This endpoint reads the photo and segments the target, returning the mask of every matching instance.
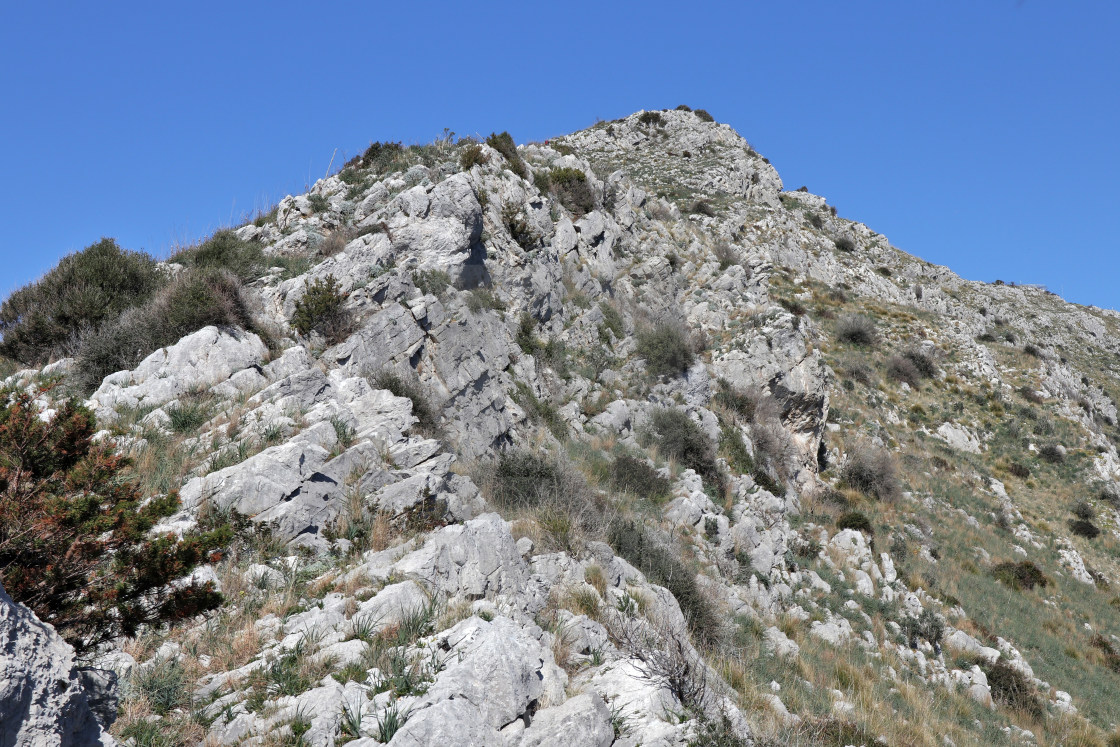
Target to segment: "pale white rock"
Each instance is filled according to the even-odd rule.
[[[799,656],[800,648],[797,643],[788,638],[781,630],[776,627],[772,626],[763,633],[763,650],[769,655],[784,659],[794,660]]]
[[[608,747],[615,740],[611,720],[611,712],[599,694],[593,691],[569,699],[559,706],[542,709],[535,714],[530,725],[520,736],[517,747],[566,747],[573,745],[592,747]]]
[[[955,449],[971,453],[980,453],[980,440],[965,427],[953,423],[945,422],[938,427],[936,434],[939,438]]]

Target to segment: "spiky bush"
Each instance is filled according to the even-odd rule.
[[[884,448],[861,445],[851,451],[841,474],[842,480],[850,487],[882,501],[893,501],[899,497],[900,488],[896,465],[892,456]]]
[[[171,257],[171,261],[190,267],[228,270],[244,281],[254,280],[263,271],[265,263],[262,248],[258,243],[239,239],[232,230],[223,230],[217,232],[199,245],[179,251]]]
[[[874,321],[864,315],[856,314],[846,314],[837,321],[836,328],[836,336],[839,341],[851,344],[866,346],[874,345],[879,337]]]
[[[42,421],[34,399],[45,392],[0,391],[0,553],[0,580],[12,598],[30,607],[40,619],[50,624],[82,654],[115,637],[133,635],[141,626],[178,621],[218,606],[222,599],[210,583],[168,587],[169,583],[186,575],[212,551],[230,542],[229,527],[177,539],[172,533],[151,538],[148,532],[158,521],[179,509],[175,493],[144,502],[136,484],[124,476],[129,460],[115,453],[105,440],[94,444],[95,418],[88,409],[72,400],[58,405],[51,422]]]
[[[580,169],[563,167],[552,170],[550,176],[550,186],[562,204],[577,217],[581,216],[595,209],[595,198],[585,173]]]
[[[1036,587],[1044,587],[1049,584],[1049,580],[1037,565],[1030,561],[1022,561],[1018,562],[1006,561],[995,565],[992,569],[992,575],[1003,584],[1017,591],[1024,590],[1032,590]]]
[[[528,178],[528,168],[518,152],[512,136],[508,132],[504,131],[499,134],[491,133],[486,140],[486,144],[496,150],[505,158],[513,172],[522,178]]]
[[[684,374],[692,365],[695,359],[695,354],[691,342],[682,328],[674,324],[664,324],[654,327],[649,327],[638,330],[636,353],[644,359],[650,372],[656,375],[677,376]]]
[[[648,443],[655,444],[662,455],[676,460],[683,465],[696,471],[705,481],[714,486],[719,485],[722,480],[715,457],[715,450],[711,441],[698,424],[693,421],[685,411],[671,408],[661,408],[651,414],[649,430],[644,439]]]

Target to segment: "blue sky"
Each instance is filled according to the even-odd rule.
[[[775,164],[789,189],[806,186],[906,250],[973,279],[1042,283],[1073,301],[1120,308],[1120,248],[1115,224],[1120,213],[1120,3],[1110,0],[933,0],[669,3],[647,2],[486,3],[22,3],[6,8],[0,35],[0,70],[4,114],[0,119],[4,230],[0,232],[0,296],[35,278],[64,255],[106,236],[159,255],[303,188],[346,155],[354,155],[372,140],[431,141],[447,127],[460,134],[509,130],[518,142],[547,138],[640,110],[688,104],[731,124]]]

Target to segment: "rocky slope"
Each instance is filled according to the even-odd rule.
[[[486,745],[885,744],[1104,744],[1120,719],[1120,553],[1115,356],[1120,355],[1116,313],[1069,304],[1039,288],[973,283],[898,250],[869,228],[838,216],[820,196],[784,190],[776,170],[729,127],[687,110],[645,112],[518,150],[442,142],[357,161],[236,232],[277,263],[243,290],[256,312],[251,329],[206,327],[104,381],[88,400],[102,426],[154,491],[179,489],[183,511],[156,530],[186,533],[216,517],[244,525],[242,542],[195,576],[219,582],[227,605],[208,618],[122,642],[100,658],[123,682],[115,734],[126,744]],[[333,280],[344,298],[345,331],[331,339],[292,326],[305,296]],[[22,387],[72,366],[64,361],[8,379]],[[1015,574],[1029,562],[1047,583],[1025,589]],[[204,413],[184,428],[183,412]]]

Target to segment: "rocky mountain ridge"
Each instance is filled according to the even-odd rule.
[[[112,733],[125,744],[487,745],[884,744],[1103,744],[1116,738],[1120,651],[1116,618],[1120,557],[1115,356],[1120,356],[1117,313],[1069,304],[1041,289],[971,282],[907,254],[806,191],[785,191],[776,170],[728,126],[686,109],[636,114],[544,143],[514,147],[509,136],[404,149],[377,143],[338,173],[232,234],[266,259],[240,292],[253,316],[245,327],[205,326],[103,380],[87,399],[105,438],[133,457],[138,477],[155,495],[178,490],[182,510],[152,531],[186,536],[217,517],[242,527],[242,541],[193,576],[216,583],[227,600],[217,613],[102,650],[97,664],[120,676],[122,702]],[[64,376],[79,363],[68,359],[8,377],[17,388]],[[1034,589],[1014,574],[1026,563],[1046,579]],[[306,316],[321,297],[331,312]]]

